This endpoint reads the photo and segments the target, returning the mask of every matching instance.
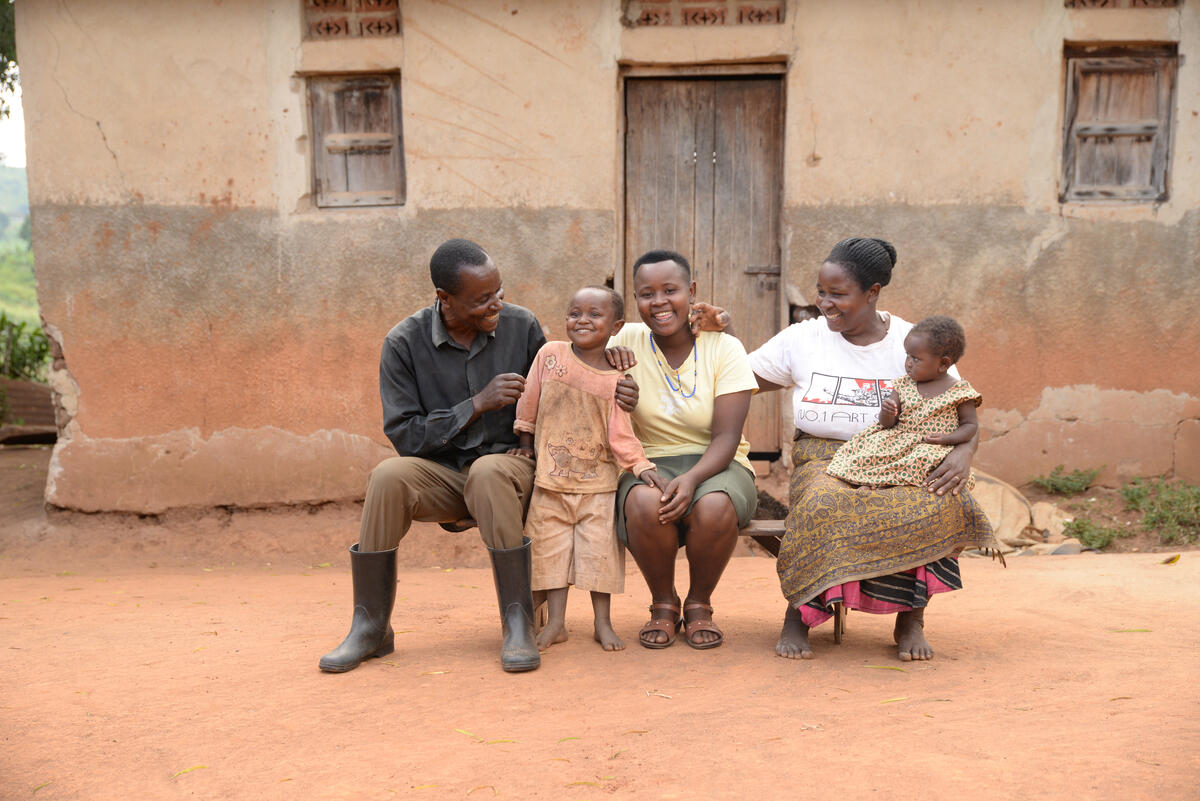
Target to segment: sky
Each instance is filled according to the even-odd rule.
[[[20,97],[19,86],[15,95],[6,93],[2,95],[4,102],[10,107],[10,116],[0,121],[0,154],[4,155],[3,164],[7,166],[24,168],[26,166],[24,136],[24,123]]]

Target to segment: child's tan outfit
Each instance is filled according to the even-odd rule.
[[[899,420],[892,428],[884,428],[877,423],[855,435],[839,448],[833,457],[827,471],[831,475],[857,485],[882,486],[909,485],[924,486],[929,474],[948,454],[952,446],[925,443],[922,438],[929,434],[949,434],[960,426],[958,407],[961,403],[981,404],[982,397],[966,380],[959,380],[944,392],[931,398],[922,397],[914,381],[907,375],[894,380],[893,387],[900,397],[901,409]],[[973,473],[968,480],[967,491],[973,489],[975,483]]]
[[[573,584],[580,589],[611,594],[624,592],[624,553],[614,531],[615,491],[622,468],[638,475],[653,467],[633,433],[628,414],[618,408],[613,397],[622,373],[612,370],[602,371],[585,364],[575,355],[569,342],[548,342],[536,355],[516,410],[515,432],[533,433],[537,468],[524,534],[532,539],[532,590],[556,589]]]

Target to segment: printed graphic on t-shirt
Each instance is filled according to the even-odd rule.
[[[817,373],[813,373],[810,378],[808,389],[803,399],[803,402],[819,404],[831,404],[835,402],[839,378],[835,376]]]
[[[827,375],[819,373],[812,373],[807,391],[803,399],[805,403],[877,407],[881,407],[881,393],[886,394],[891,392],[891,381]]]
[[[664,415],[672,417],[685,413],[686,409],[685,398],[681,398],[679,394],[664,388],[660,390],[659,399],[660,406]]]

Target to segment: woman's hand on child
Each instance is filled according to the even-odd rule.
[[[619,371],[626,372],[637,364],[637,360],[632,349],[626,346],[616,346],[605,349],[604,353],[605,357],[610,366]]]
[[[628,413],[632,413],[635,409],[638,403],[639,397],[639,388],[635,380],[627,374],[617,381],[614,398],[619,408]]]
[[[703,302],[694,302],[688,318],[693,336],[702,331],[711,331],[720,332],[725,330],[730,325],[731,316],[725,309]]]
[[[534,451],[530,447],[519,446],[506,450],[506,454],[522,456],[532,460],[535,459]]]
[[[671,481],[663,492],[659,514],[659,523],[663,525],[676,521],[684,515],[690,506],[697,484],[690,478],[688,474],[684,473]]]
[[[970,473],[971,454],[969,450],[964,448],[954,448],[929,474],[926,485],[929,490],[939,495],[945,495],[948,491],[953,495],[957,495],[967,484]]]
[[[667,484],[657,472],[653,469],[648,469],[640,474],[641,480],[647,485],[658,489],[661,493],[665,493],[667,488]]]

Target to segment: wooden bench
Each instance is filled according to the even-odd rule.
[[[765,519],[763,520],[753,520],[739,531],[739,536],[752,539],[774,557],[778,556],[781,541],[785,531],[785,521],[780,519]],[[845,630],[846,611],[840,602],[834,605],[834,642],[840,644]],[[438,524],[444,529],[451,532],[461,532],[477,527],[477,521],[468,517],[453,522]],[[544,604],[537,609],[538,625],[544,625],[546,613]]]

